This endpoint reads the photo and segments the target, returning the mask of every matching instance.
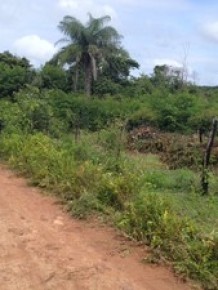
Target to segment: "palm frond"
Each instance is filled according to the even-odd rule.
[[[110,26],[107,26],[96,32],[95,37],[97,40],[99,45],[103,47],[106,46],[111,45],[115,46],[115,47],[120,45],[122,36],[118,33],[116,29]]]
[[[70,39],[68,38],[63,38],[59,39],[59,40],[55,42],[55,46],[62,43],[69,43],[70,41]]]
[[[65,16],[63,20],[59,23],[58,27],[60,31],[70,38],[72,42],[77,42],[80,40],[81,36],[84,32],[85,28],[83,24],[76,18],[71,16]]]
[[[75,63],[79,62],[79,61],[81,57],[81,53],[80,48],[76,45],[72,44],[62,48],[54,57],[54,59],[58,65],[62,66],[67,63],[68,64]]]
[[[87,23],[86,27],[89,27],[91,31],[94,31],[99,30],[103,28],[107,22],[111,21],[111,17],[108,15],[103,16],[98,18],[94,18],[91,13],[88,13],[89,19],[88,23]]]

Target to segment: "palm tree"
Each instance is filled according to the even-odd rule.
[[[77,18],[70,16],[65,16],[61,22],[60,22],[58,27],[65,36],[65,38],[59,40],[58,43],[67,43],[67,45],[60,50],[55,57],[57,61],[63,64],[68,64],[74,67],[74,78],[75,90],[77,82],[79,71],[83,70],[84,78],[84,88],[87,96],[91,96],[92,84],[93,80],[97,80],[98,72],[98,65],[106,59],[108,55],[120,50],[120,44],[121,34],[120,36],[114,27],[105,25],[111,20],[110,16],[104,16],[99,18],[95,18],[89,13],[89,19],[86,25],[83,25]]]

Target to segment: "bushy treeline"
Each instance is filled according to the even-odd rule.
[[[97,81],[92,82],[92,98],[84,95],[82,86],[83,82],[79,78],[76,91],[73,82],[71,68],[65,69],[51,62],[46,64],[39,70],[33,69],[27,59],[14,56],[8,52],[0,54],[0,87],[1,111],[0,120],[7,128],[12,122],[20,129],[44,131],[48,133],[69,132],[77,128],[95,131],[111,124],[115,119],[119,119],[126,125],[127,131],[142,125],[153,126],[163,131],[192,133],[199,129],[203,131],[209,130],[212,118],[218,115],[218,88],[201,88],[188,83],[184,83],[180,76],[170,71],[167,66],[156,66],[152,75],[148,76],[143,75],[136,78],[130,78],[128,73],[117,73],[116,78],[114,74],[110,75],[108,70],[101,74]],[[7,120],[7,114],[12,118]],[[10,110],[16,112],[11,115]]]
[[[67,93],[57,89],[45,90],[40,90],[38,87],[28,86],[13,95],[13,103],[10,99],[4,98],[0,101],[0,121],[7,128],[12,130],[12,128],[29,131],[40,131],[55,135],[69,132],[73,133],[76,128],[94,131],[105,128],[111,124],[116,120],[120,120],[128,131],[133,129],[142,125],[148,126],[152,126],[165,132],[194,133],[201,128],[204,132],[210,129],[212,118],[216,116],[218,111],[218,104],[216,100],[216,95],[207,98],[202,94],[191,94],[188,90],[174,94],[156,89],[151,93],[133,97],[116,95],[101,99],[97,97],[87,98],[81,94],[71,93]]]

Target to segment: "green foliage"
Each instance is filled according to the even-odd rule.
[[[10,97],[10,99],[13,99],[13,94],[23,87],[32,81],[33,73],[33,72],[30,67],[30,65],[27,59],[23,58],[22,59],[15,56],[14,56],[8,52],[0,53],[0,98]]]
[[[130,89],[132,91],[132,95],[136,97],[139,97],[143,95],[145,96],[152,93],[154,90],[154,85],[153,85],[151,80],[148,76],[144,75],[142,75],[138,78],[132,79],[131,84],[132,82],[132,84],[131,88],[127,88]]]
[[[57,66],[46,64],[41,70],[38,74],[39,74],[38,77],[39,78],[38,83],[39,81],[38,86],[43,89],[56,89],[60,90],[65,91],[65,92],[70,91],[70,85],[69,87],[67,72],[65,71],[61,68]]]
[[[118,124],[118,122],[106,129],[104,129],[98,132],[98,143],[108,151],[112,151],[116,153],[117,153],[117,150],[120,151],[124,149],[125,148],[126,140],[125,123],[119,122]]]
[[[161,97],[160,95],[156,95],[156,97],[152,99],[152,108],[156,111],[158,116],[159,116],[158,121],[158,125],[160,129],[170,131],[186,131],[190,130],[190,126],[187,126],[189,119],[194,115],[198,108],[198,100],[196,97],[184,92],[185,93],[181,93],[173,95],[170,94],[165,97]]]
[[[147,106],[145,107],[143,107],[139,110],[135,112],[129,117],[127,127],[128,130],[132,130],[133,129],[144,125],[145,127],[146,125],[157,126],[158,124],[158,114],[153,110]]]
[[[172,94],[167,88],[155,87],[147,76],[141,76],[136,79],[131,79],[124,82],[116,82],[104,76],[100,76],[98,81],[94,85],[93,90],[99,97],[105,97],[101,100],[96,98],[85,100],[84,96],[77,94],[70,94],[64,93],[70,91],[69,73],[61,68],[47,63],[36,76],[33,82],[39,89],[37,94],[30,90],[29,97],[38,98],[44,102],[44,111],[52,111],[56,119],[65,124],[67,130],[73,130],[77,127],[94,131],[105,127],[113,123],[116,118],[128,120],[128,128],[131,129],[139,126],[143,124],[155,126],[163,131],[191,133],[202,128],[206,133],[210,127],[211,118],[217,115],[218,106],[217,108],[215,95],[210,96],[210,100],[200,93],[198,96],[194,95],[188,90],[180,90],[176,91]],[[30,88],[27,86],[28,80],[24,76],[22,72],[16,73],[16,70],[22,70],[30,80],[32,73],[28,67],[18,66],[11,67],[6,63],[0,62],[0,64],[8,69],[1,69],[2,79],[1,85],[2,87],[2,97],[11,96],[14,102],[17,102],[16,93],[20,89],[19,98],[23,93],[23,98],[27,95],[26,90],[21,90],[24,86]],[[10,77],[7,70],[15,70],[16,78]],[[46,115],[50,116],[50,113]]]
[[[21,58],[16,56],[12,54],[8,51],[4,51],[6,52],[0,53],[0,62],[5,64],[11,67],[18,66],[25,68],[29,68],[31,67],[29,61],[25,58]]]
[[[75,143],[72,136],[60,139],[53,139],[41,133],[33,134],[13,134],[5,132],[1,134],[0,143],[0,156],[6,159],[15,168],[32,179],[32,183],[54,192],[65,202],[71,213],[79,217],[85,217],[95,211],[99,211],[115,217],[120,227],[130,235],[139,240],[144,242],[152,247],[156,258],[163,258],[172,262],[175,270],[184,275],[200,281],[205,289],[217,289],[217,250],[218,244],[215,231],[208,233],[205,229],[206,224],[201,228],[201,218],[205,221],[206,212],[202,217],[200,211],[192,216],[191,206],[198,203],[203,207],[206,203],[193,195],[189,199],[189,210],[182,195],[186,193],[187,197],[194,191],[197,178],[193,172],[186,170],[170,171],[154,157],[130,156],[124,153],[122,149],[120,157],[116,162],[119,167],[107,166],[113,163],[116,156],[116,143],[109,145],[104,141],[110,136],[115,138],[120,131],[113,126],[108,133],[104,130],[98,134],[82,134],[81,140]],[[213,214],[207,222],[208,223],[217,218],[217,200],[210,201],[210,210]],[[187,217],[183,216],[185,211]]]
[[[130,74],[130,69],[137,69],[139,68],[139,64],[135,60],[131,59],[127,51],[122,48],[112,51],[112,53],[107,53],[105,58],[100,64],[101,66],[100,71],[100,75],[113,82],[116,84],[121,84],[126,82]]]
[[[118,84],[114,82],[108,78],[104,77],[100,77],[95,83],[94,81],[93,92],[94,94],[101,97],[115,95],[119,93],[121,89],[121,86]]]
[[[41,94],[38,88],[30,86],[27,87],[14,95],[14,102],[12,103],[8,101],[1,101],[0,110],[0,119],[4,125],[4,129],[8,132],[33,132],[38,131],[53,135],[54,136],[58,136],[65,132],[66,129],[64,120],[60,120],[55,114],[53,107],[48,103],[47,97],[48,97],[47,93]]]
[[[188,276],[194,279],[199,279],[202,283],[205,289],[217,289],[218,284],[217,283],[218,279],[217,272],[218,267],[217,252],[218,241],[216,236],[212,234],[208,236],[201,236],[194,223],[190,220],[184,217],[180,217],[174,213],[168,201],[164,198],[152,193],[139,195],[134,202],[130,204],[126,211],[121,217],[119,224],[122,229],[126,230],[129,234],[134,236],[138,240],[142,240],[153,248],[157,256],[164,253],[165,259],[168,259],[172,261],[177,272]]]
[[[210,104],[209,108],[207,104],[205,104],[204,109],[200,110],[199,110],[193,115],[189,118],[188,122],[188,126],[189,126],[197,130],[201,129],[202,131],[202,133],[208,133],[211,128],[211,126],[213,118],[217,116],[218,109],[216,106],[216,104]],[[203,100],[201,103],[202,107],[204,104]]]
[[[182,169],[178,170],[173,170],[169,176],[169,170],[150,170],[145,173],[144,177],[144,181],[150,184],[154,191],[155,190],[168,190],[173,191],[178,190],[176,191],[190,192],[193,190],[197,190],[198,188],[199,178],[197,178],[195,174],[190,170],[186,169]]]
[[[185,86],[187,85],[187,80],[185,80],[185,74],[187,73],[184,68],[179,68],[173,67],[166,65],[162,65],[158,66],[155,66],[153,75],[151,79],[154,85],[163,88],[167,88],[170,92],[174,92],[180,90]]]
[[[109,98],[101,100],[96,98],[90,99],[85,98],[84,96],[71,94],[65,94],[60,91],[52,91],[48,93],[49,97],[49,103],[53,106],[55,113],[58,117],[66,122],[69,130],[73,130],[76,124],[80,129],[84,129],[94,131],[104,128],[113,123],[115,119],[119,119],[123,120],[133,111],[137,108],[139,104],[133,100],[129,100],[129,103],[125,100],[118,100],[113,98]]]
[[[22,126],[23,119],[22,117],[22,113],[19,107],[16,103],[12,103],[8,101],[4,100],[1,100],[0,103],[0,116],[1,124],[5,131],[11,132],[20,131],[20,129]]]

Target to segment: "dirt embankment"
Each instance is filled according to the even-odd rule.
[[[114,230],[97,222],[86,222],[73,219],[58,206],[55,199],[41,195],[37,189],[27,186],[25,179],[16,177],[12,172],[0,167],[0,290],[7,290],[81,290],[85,289],[94,290],[187,290],[192,288],[178,281],[169,270],[161,267],[141,264],[140,260],[145,254],[144,249],[134,246],[123,238]]]

